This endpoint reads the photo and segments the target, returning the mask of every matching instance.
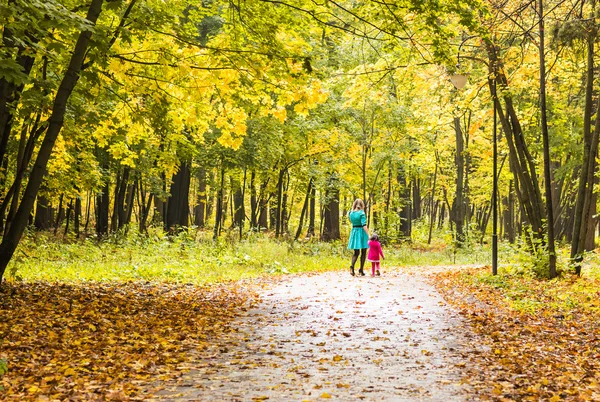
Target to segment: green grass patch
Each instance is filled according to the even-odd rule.
[[[273,239],[263,234],[250,234],[243,242],[226,236],[216,242],[212,241],[209,232],[184,232],[176,236],[168,236],[157,230],[147,235],[131,234],[127,236],[116,234],[103,241],[91,238],[75,241],[63,241],[48,233],[29,233],[24,237],[7,269],[6,276],[7,280],[45,281],[160,281],[202,284],[272,275],[339,270],[348,270],[352,252],[347,250],[345,241],[326,243],[316,241],[294,242]],[[383,269],[400,266],[418,266],[464,264],[485,264],[489,262],[489,249],[481,247],[449,248],[444,244],[407,244],[384,247],[386,259],[383,263]]]

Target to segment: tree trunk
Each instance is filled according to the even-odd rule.
[[[316,187],[313,181],[310,194],[309,209],[309,222],[307,230],[307,237],[311,238],[315,236],[315,229],[316,207]]]
[[[310,201],[310,197],[312,190],[313,183],[313,179],[311,178],[310,177],[305,198],[301,212],[299,220],[299,223],[294,240],[298,240],[300,236],[302,231],[303,223],[308,207],[308,205]]]
[[[539,46],[540,74],[540,96],[541,124],[544,153],[544,170],[546,202],[546,215],[548,242],[549,266],[549,277],[553,278],[557,276],[556,265],[556,258],[554,232],[554,212],[552,197],[552,181],[549,137],[547,120],[546,99],[546,78],[545,55],[544,17],[543,10],[544,0],[539,0],[539,33],[540,37]]]
[[[413,187],[412,192],[413,198],[412,219],[419,219],[422,215],[422,201],[420,191],[421,184],[419,178],[415,178],[412,183]]]
[[[103,187],[103,191],[96,196],[96,232],[99,238],[106,236],[108,234],[109,224],[109,186],[107,182]]]
[[[434,210],[434,197],[436,189],[436,185],[438,169],[438,158],[436,153],[436,158],[435,169],[432,184],[430,199],[430,224],[427,244],[431,244],[432,236],[432,232],[434,224],[435,217]]]
[[[35,228],[39,230],[47,230],[51,228],[53,224],[54,218],[54,210],[45,195],[40,195],[37,200],[36,215],[35,213],[34,224]]]
[[[75,200],[74,219],[74,231],[77,238],[79,238],[80,234],[80,221],[82,210],[82,206],[81,197],[78,195]]]
[[[286,168],[282,168],[279,172],[278,180],[277,185],[276,211],[274,216],[276,233],[276,238],[281,234],[282,214],[283,187],[283,183],[285,175]]]
[[[499,119],[506,137],[509,151],[509,164],[514,177],[515,192],[523,209],[527,221],[531,228],[534,235],[539,239],[543,239],[543,226],[544,206],[542,200],[535,167],[535,161],[529,152],[519,120],[509,91],[505,91],[500,97],[492,96],[495,100]],[[496,86],[508,90],[508,82],[502,62],[498,59],[497,47],[490,42],[485,42],[490,62],[489,67],[489,83],[490,91],[494,96],[494,87],[492,81],[492,76],[496,81]],[[504,100],[504,109],[501,101]]]
[[[198,186],[198,190],[194,216],[194,221],[196,226],[200,228],[204,228],[206,221],[205,216],[207,195],[206,192],[206,171],[203,169],[199,169],[197,174]]]
[[[399,193],[399,200],[401,207],[399,214],[400,222],[400,233],[402,237],[410,239],[411,235],[412,213],[411,188],[413,183],[407,182],[406,175],[404,168],[400,167],[398,170],[397,180],[400,188]]]
[[[258,201],[256,189],[255,184],[255,173],[254,169],[251,173],[250,184],[249,183],[250,191],[250,204],[251,210],[250,225],[252,230],[256,230],[259,225],[258,222]]]
[[[214,228],[213,233],[213,240],[217,240],[220,235],[221,230],[222,226],[223,206],[224,190],[225,182],[224,184],[225,178],[225,169],[223,161],[221,164],[221,169],[220,186],[217,195],[216,205],[215,220]]]
[[[182,162],[178,171],[173,176],[170,188],[170,195],[167,202],[166,223],[166,227],[169,233],[173,233],[182,228],[187,227],[189,223],[188,219],[189,215],[189,191],[191,176],[188,162]]]
[[[245,218],[245,208],[244,203],[243,190],[239,182],[240,181],[234,181],[233,186],[234,184],[234,190],[233,201],[234,211],[233,216],[234,226],[243,230]]]
[[[91,30],[81,32],[76,44],[67,70],[57,92],[49,121],[49,125],[45,136],[39,149],[36,161],[30,173],[29,180],[13,222],[9,230],[3,238],[0,247],[0,280],[2,279],[4,272],[14,253],[26,226],[36,198],[51,154],[56,140],[63,125],[68,100],[77,82],[92,34]],[[103,0],[92,0],[86,18],[94,26],[102,8]]]
[[[331,174],[327,188],[325,197],[326,199],[323,214],[323,228],[321,238],[322,241],[331,241],[340,239],[340,227],[339,204],[339,195],[338,180],[335,174]]]
[[[596,112],[595,126],[593,132],[591,127],[593,107],[594,60],[594,45],[596,37],[596,33],[590,32],[587,38],[587,65],[586,84],[585,105],[584,112],[583,141],[584,149],[574,217],[573,228],[573,233],[571,245],[571,257],[574,261],[576,275],[581,275],[581,264],[590,227],[588,223],[592,220],[593,206],[593,189],[600,128],[600,111]],[[593,19],[595,13],[592,7],[591,13]],[[598,100],[598,106],[600,106],[600,100]]]
[[[465,239],[464,230],[464,221],[466,213],[466,209],[464,197],[464,141],[463,134],[460,123],[460,118],[456,117],[454,119],[454,125],[456,145],[455,157],[456,171],[456,188],[455,197],[453,202],[451,215],[455,225],[456,233],[456,243],[457,247],[461,247],[464,243]]]

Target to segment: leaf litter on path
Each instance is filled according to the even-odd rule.
[[[178,400],[218,400],[237,401],[260,400],[347,400],[390,401],[409,400],[458,401],[467,400],[467,386],[463,383],[465,344],[460,318],[448,308],[435,289],[417,276],[390,272],[380,277],[351,278],[344,272],[290,276],[262,291],[262,301],[231,323],[238,330],[208,339],[207,349],[198,355],[192,369],[177,380],[162,384],[163,389],[152,395],[155,399]]]
[[[0,287],[0,359],[6,359],[8,372],[0,378],[0,399],[21,401],[26,400],[141,400],[140,391],[157,378],[169,379],[180,375],[186,368],[192,351],[205,349],[207,339],[235,330],[227,324],[238,314],[249,307],[254,298],[252,292],[240,283],[204,286],[150,283],[151,282],[58,284],[44,283],[5,283]]]

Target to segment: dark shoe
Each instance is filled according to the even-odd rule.
[[[363,268],[360,268],[358,272],[360,276],[365,276],[365,274],[363,270]]]
[[[350,268],[350,272],[352,276],[356,276],[355,275],[354,267],[351,266]]]
[[[380,272],[378,269],[376,272],[376,276],[380,276]]]

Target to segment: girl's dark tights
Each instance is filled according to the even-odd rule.
[[[355,249],[352,258],[351,267],[354,268],[354,267],[360,253],[360,269],[363,270],[366,259],[366,255],[367,249]]]

